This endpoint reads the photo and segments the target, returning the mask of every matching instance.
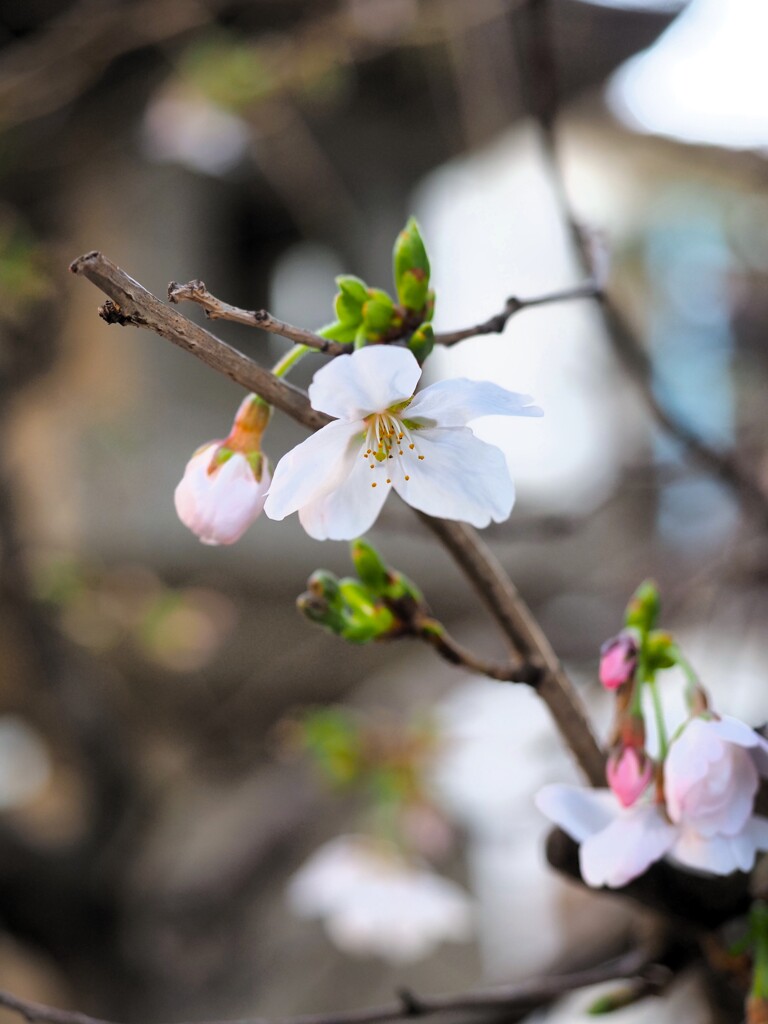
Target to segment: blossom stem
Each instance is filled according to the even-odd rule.
[[[309,346],[302,344],[296,344],[283,356],[276,362],[271,371],[274,376],[279,377],[283,377],[308,353],[312,350]]]
[[[658,760],[662,763],[666,757],[668,751],[669,745],[660,694],[658,688],[656,678],[650,677],[646,681],[651,693],[659,745]]]

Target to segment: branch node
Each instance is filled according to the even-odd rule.
[[[121,326],[142,326],[143,322],[141,318],[134,314],[128,314],[124,313],[119,305],[108,298],[104,304],[98,307],[98,315],[108,324],[112,325],[117,324]]]

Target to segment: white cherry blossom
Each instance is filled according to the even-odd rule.
[[[188,462],[183,476],[174,493],[175,508],[180,519],[203,543],[210,545],[226,545],[235,543],[261,513],[271,479],[266,459],[261,458],[261,476],[258,480],[250,461],[243,453],[235,452],[219,465],[214,464],[223,441],[214,441],[200,449]]]
[[[540,416],[541,412],[527,396],[508,391],[490,382],[459,379],[440,381],[413,395],[422,371],[416,359],[407,349],[377,344],[336,358],[318,371],[308,391],[312,406],[336,419],[286,454],[277,466],[265,506],[266,515],[279,521],[296,510],[306,532],[316,539],[350,540],[365,533],[373,525],[391,488],[409,504],[422,512],[483,527],[508,518],[516,495],[502,450],[477,438],[467,424],[471,421],[489,415]]]
[[[580,844],[580,866],[583,879],[591,886],[622,887],[665,855],[684,866],[717,875],[752,869],[757,852],[768,850],[768,819],[752,812],[760,775],[768,776],[768,741],[736,718],[724,717],[717,720],[693,719],[672,743],[664,767],[664,803],[657,803],[652,795],[624,809],[610,790],[554,785],[546,787],[536,796],[539,809]]]
[[[379,956],[394,963],[412,962],[429,955],[442,941],[465,941],[471,937],[473,926],[472,904],[466,893],[453,882],[405,859],[394,847],[364,836],[349,835],[336,838],[316,851],[292,879],[288,892],[289,905],[298,916],[322,919],[331,940],[346,954]]]

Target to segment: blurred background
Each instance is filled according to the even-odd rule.
[[[300,1013],[376,1002],[402,980],[431,991],[522,977],[607,953],[632,923],[623,902],[585,895],[548,874],[540,845],[546,829],[530,799],[540,783],[576,775],[531,693],[472,681],[408,644],[352,649],[300,620],[293,603],[314,568],[349,571],[346,545],[311,542],[296,523],[260,520],[234,549],[204,548],[176,519],[171,494],[194,448],[227,434],[241,391],[155,336],[101,322],[96,289],[66,272],[73,258],[97,247],[159,296],[172,280],[202,279],[219,298],[315,329],[332,320],[333,277],[348,272],[390,289],[392,242],[411,212],[419,219],[432,261],[438,331],[465,327],[499,312],[509,294],[526,297],[586,281],[568,218],[596,233],[611,259],[610,292],[636,338],[617,342],[591,299],[520,311],[502,333],[467,341],[429,359],[427,376],[464,374],[532,393],[547,413],[543,420],[484,421],[481,434],[506,448],[519,498],[511,521],[486,533],[605,727],[595,674],[599,644],[617,631],[628,594],[647,575],[660,581],[666,614],[720,708],[758,724],[767,719],[768,499],[748,498],[660,426],[653,405],[717,452],[732,453],[768,494],[765,316],[768,311],[768,80],[766,0],[250,0],[4,0],[0,5],[0,415],[0,987],[123,1021]],[[429,715],[438,735],[423,782],[457,837],[441,868],[473,895],[475,936],[406,966],[339,953],[318,923],[299,920],[286,909],[286,882],[318,844],[358,826],[365,798],[328,785],[285,740],[284,720],[301,707],[343,702],[396,730]],[[501,643],[447,556],[393,499],[372,536],[388,561],[415,577],[437,612],[463,640],[499,655]],[[267,365],[288,343],[223,322],[216,332]],[[274,460],[303,433],[277,415],[265,446]],[[294,376],[305,384],[319,361],[310,357]],[[687,981],[669,999],[695,999]]]

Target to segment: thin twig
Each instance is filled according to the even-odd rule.
[[[84,276],[104,292],[110,300],[99,308],[99,315],[108,323],[147,328],[194,355],[209,366],[249,390],[257,394],[313,431],[331,422],[329,418],[311,408],[304,391],[277,377],[240,352],[165,304],[99,252],[94,251],[77,258],[70,266],[71,272]]]
[[[453,331],[436,333],[434,343],[446,346],[450,346],[472,337],[502,332],[513,315],[527,308],[581,299],[591,299],[601,297],[602,285],[595,279],[581,285],[529,298],[510,297],[506,300],[504,310],[496,314],[485,321],[470,327]]]
[[[538,624],[498,562],[471,527],[430,517],[419,513],[419,517],[439,538],[471,581],[517,651],[536,673],[530,680],[549,708],[562,735],[591,784],[604,785],[604,758],[587,720],[586,713],[578,695]],[[163,303],[100,253],[92,252],[75,260],[70,267],[73,272],[84,276],[109,296],[110,301],[99,309],[106,322],[148,328],[194,355],[206,364],[249,390],[254,391],[313,431],[330,422],[328,417],[311,408],[306,393],[269,373],[244,355]]]
[[[581,971],[557,976],[539,978],[518,984],[438,996],[419,996],[409,991],[402,991],[397,1001],[374,1007],[318,1014],[310,1014],[267,1021],[263,1018],[247,1018],[236,1021],[212,1021],[199,1024],[376,1024],[415,1017],[426,1017],[448,1011],[482,1011],[502,1009],[508,1012],[529,1011],[552,1002],[560,996],[585,987],[617,980],[653,983],[660,973],[653,953],[640,946],[620,957]],[[68,1011],[23,999],[0,989],[0,1005],[24,1018],[31,1024],[115,1024],[78,1012]]]
[[[446,631],[443,625],[428,617],[415,620],[413,624],[413,634],[433,648],[441,657],[452,665],[459,666],[499,681],[527,683],[532,686],[541,674],[536,665],[525,659],[517,659],[513,662],[499,663],[488,661],[462,645]]]
[[[201,280],[194,280],[183,285],[172,281],[168,287],[168,297],[171,302],[191,301],[203,307],[210,319],[222,319],[258,328],[267,332],[279,335],[292,341],[334,356],[351,351],[352,345],[338,343],[304,328],[294,326],[276,318],[265,309],[248,311],[231,305],[213,296]]]

